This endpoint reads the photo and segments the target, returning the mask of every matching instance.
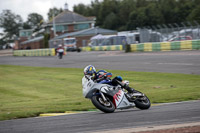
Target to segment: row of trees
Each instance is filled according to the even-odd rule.
[[[178,24],[182,22],[189,21],[193,21],[195,20],[200,23],[200,0],[105,0],[101,1],[97,0],[93,0],[90,5],[79,4],[75,6],[74,7],[74,11],[85,16],[96,16],[97,19],[95,24],[101,27],[120,31],[125,30],[133,30],[139,27],[149,26],[161,24],[178,23]]]
[[[127,30],[133,30],[139,27],[149,26],[161,24],[177,23],[179,24],[186,21],[196,21],[200,23],[200,0],[93,0],[90,5],[79,4],[74,6],[74,11],[85,16],[96,16],[96,26],[104,28],[116,30],[120,31]],[[0,15],[0,28],[3,28],[4,32],[0,36],[4,36],[0,40],[0,45],[8,42],[12,42],[15,36],[19,36],[19,31],[21,28],[26,29],[35,29],[35,31],[39,30],[41,25],[43,21],[43,16],[36,13],[32,13],[28,15],[27,21],[23,22],[21,16],[15,14],[10,10],[4,10]],[[48,19],[51,20],[54,12],[56,16],[64,10],[55,8],[50,8],[48,14]]]
[[[0,15],[0,28],[4,29],[3,30],[3,33],[0,33],[0,45],[1,45],[12,42],[14,41],[15,37],[19,36],[19,30],[22,29],[34,29],[34,31],[36,31],[40,30],[43,22],[44,21],[43,16],[37,13],[30,13],[27,18],[27,21],[23,22],[22,17],[19,15],[15,14],[10,10],[3,10],[1,14]],[[50,8],[48,14],[48,19],[51,20],[54,12],[55,16],[62,12],[63,11],[62,9],[52,8]]]

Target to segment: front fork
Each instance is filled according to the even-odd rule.
[[[102,97],[104,102],[107,102],[107,100],[103,93],[101,91],[100,93]]]
[[[107,98],[105,96],[102,92],[97,92],[99,93],[95,93],[95,95],[101,95],[101,99],[100,97],[99,102],[105,106],[110,106],[111,105]]]
[[[107,102],[107,100],[105,96],[102,92],[98,91],[100,92],[96,92],[92,95],[101,95],[102,98],[104,102]]]

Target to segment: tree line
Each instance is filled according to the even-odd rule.
[[[164,24],[171,24],[175,23],[180,24],[183,22],[189,21],[191,22],[195,20],[199,23],[200,23],[200,0],[93,0],[90,5],[79,4],[74,6],[74,11],[85,16],[96,16],[96,25],[101,27],[120,31],[127,30],[133,30],[137,28],[137,27],[141,27],[157,25]]]
[[[3,33],[0,33],[0,45],[3,45],[7,43],[13,42],[15,39],[15,38],[19,36],[19,33],[20,29],[33,29],[35,33],[37,31],[39,31],[42,27],[42,23],[43,25],[44,20],[43,16],[37,13],[32,13],[28,14],[27,19],[26,21],[23,21],[22,17],[19,15],[14,13],[10,10],[6,10],[8,9],[4,10],[0,14],[0,28],[4,29],[3,30]],[[54,8],[50,8],[48,14],[48,20],[52,20],[54,14],[55,16],[64,11],[63,10],[62,8],[59,9],[55,7]]]
[[[121,31],[134,30],[138,27],[152,26],[155,25],[175,23],[181,25],[181,21],[182,22],[190,21],[191,22],[195,21],[200,23],[200,0],[93,0],[90,5],[80,4],[73,6],[73,11],[84,16],[96,16],[96,25],[103,28]],[[30,13],[26,21],[24,22],[21,17],[21,16],[14,13],[10,10],[4,10],[0,15],[0,28],[3,28],[4,33],[0,33],[2,37],[0,39],[0,45],[13,41],[15,37],[19,36],[19,29],[34,29],[34,31],[40,30],[43,22],[43,16],[37,13]],[[48,14],[48,20],[52,20],[53,13],[55,13],[55,16],[62,12],[63,9],[54,8],[50,8]]]

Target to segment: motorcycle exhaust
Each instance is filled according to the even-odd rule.
[[[144,94],[140,93],[134,93],[130,96],[144,96]]]

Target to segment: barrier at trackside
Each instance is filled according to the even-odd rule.
[[[83,47],[81,48],[83,52],[84,51],[114,51],[123,50],[123,46],[121,45],[111,45],[109,46],[97,46],[87,47]]]
[[[188,40],[186,41],[167,42],[162,42],[148,43],[132,44],[129,46],[129,49],[126,48],[126,51],[129,52],[141,52],[145,51],[143,52],[150,51],[164,51],[181,50],[199,50],[200,48],[200,40]]]
[[[85,51],[83,52],[88,51],[92,51],[92,48],[88,46],[86,47],[81,47],[81,51]]]
[[[55,56],[55,49],[53,48],[49,49],[41,49],[27,50],[14,50],[13,55],[14,56]]]

